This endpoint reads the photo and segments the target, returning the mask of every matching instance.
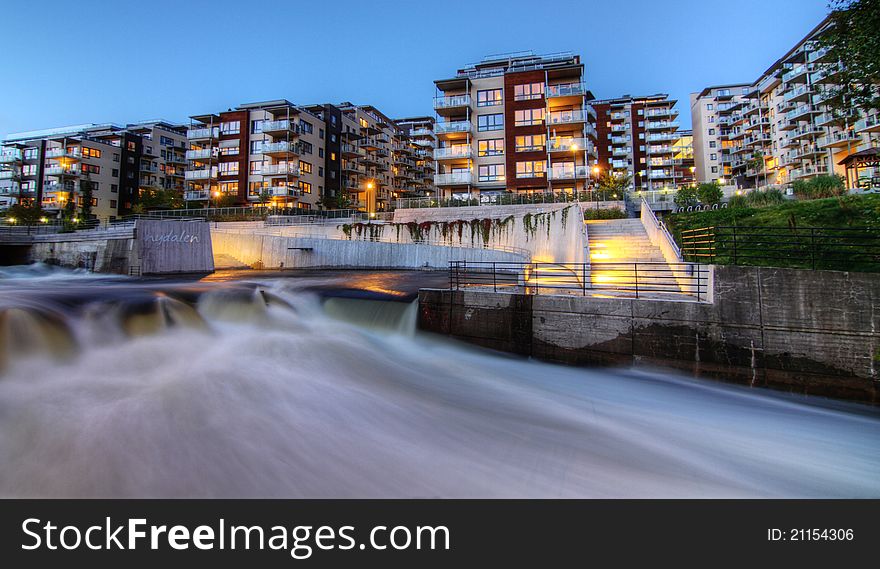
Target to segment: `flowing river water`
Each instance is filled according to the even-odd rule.
[[[38,266],[0,269],[0,496],[69,497],[880,497],[880,416],[874,408],[693,379],[665,372],[563,367],[489,352],[414,331],[417,308],[410,295],[423,276],[388,273],[230,276],[189,282],[99,276]]]

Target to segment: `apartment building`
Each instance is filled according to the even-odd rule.
[[[435,168],[434,155],[434,150],[436,146],[436,136],[434,132],[435,118],[430,116],[422,116],[398,119],[394,120],[399,130],[399,142],[394,145],[394,170],[395,178],[400,178],[400,183],[397,189],[401,198],[430,196],[435,194],[434,179]]]
[[[88,124],[61,128],[10,134],[0,147],[0,195],[4,208],[15,204],[40,205],[49,215],[57,214],[73,201],[77,208],[81,207],[85,195],[90,189],[92,214],[101,220],[113,219],[130,213],[138,198],[140,165],[143,154],[143,138],[123,126],[112,124]]]
[[[676,102],[663,93],[655,95],[634,97],[627,95],[613,99],[607,99],[592,102],[598,117],[598,174],[626,175],[632,178],[632,189],[637,191],[662,189],[676,186],[681,163],[677,163],[675,143],[679,140]]]
[[[182,196],[185,188],[186,151],[188,147],[185,126],[160,120],[154,120],[130,124],[125,127],[127,131],[141,137],[143,150],[139,170],[139,192],[158,189],[171,190]]]
[[[388,210],[396,196],[424,182],[424,176],[415,171],[410,175],[396,179],[393,164],[396,155],[394,149],[409,145],[409,139],[393,121],[373,106],[361,106],[346,102],[339,104],[295,105],[285,99],[241,105],[225,112],[194,115],[187,133],[186,201],[213,205],[271,205],[277,208],[292,208],[312,210],[351,207],[373,212]]]
[[[707,87],[699,93],[691,93],[690,101],[693,131],[694,161],[696,180],[701,182],[728,181],[732,176],[733,143],[730,138],[731,122],[734,109],[739,109],[746,96],[751,90],[751,85],[742,83]]]
[[[772,65],[755,81],[743,89],[724,111],[726,123],[719,135],[719,142],[725,143],[727,159],[720,164],[730,169],[723,171],[737,187],[750,188],[784,184],[825,174],[839,174],[846,178],[848,187],[880,186],[880,165],[877,160],[880,143],[880,125],[877,114],[864,115],[853,110],[842,122],[835,119],[823,103],[825,87],[833,85],[841,66],[840,62],[831,60],[828,50],[819,46],[817,40],[832,24],[827,18]],[[692,97],[693,107],[700,108],[711,104],[712,88],[708,88]],[[696,145],[697,161],[703,165],[711,161],[711,150]],[[696,122],[704,116],[701,108],[694,116],[694,130],[709,128]]]
[[[693,186],[696,182],[696,173],[694,147],[694,138],[693,131],[689,130],[680,130],[676,133],[678,137],[673,144],[673,178],[669,188],[676,188],[686,186]]]
[[[596,114],[590,102],[594,98],[584,85],[584,68],[579,56],[568,53],[537,55],[529,52],[491,56],[457,71],[454,77],[436,80],[434,105],[437,121],[434,126],[438,147],[433,151],[437,169],[433,180],[439,194],[447,197],[506,192],[529,193],[536,192],[583,191],[590,186],[591,167],[596,161]]]

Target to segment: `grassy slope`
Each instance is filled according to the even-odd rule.
[[[812,227],[853,228],[880,230],[880,194],[844,197],[845,207],[841,207],[841,202],[835,198],[807,201],[792,201],[782,205],[763,208],[741,208],[668,215],[664,218],[675,238],[681,243],[680,234],[682,230],[724,226],[751,227],[796,227],[800,229]],[[826,264],[821,263],[815,268],[832,268],[844,270],[876,271],[880,265],[880,259],[876,258],[876,245],[870,250],[848,245],[845,255],[854,254],[851,260]],[[737,264],[750,264],[770,266],[809,267],[809,263],[800,257],[809,255],[796,246],[792,246],[791,257],[786,260],[785,248],[777,249],[777,259],[760,259],[762,242],[756,239],[752,246],[757,248],[750,253],[756,258],[741,260]],[[717,263],[726,263],[732,260],[722,252],[723,247],[719,244]],[[840,251],[840,243],[829,244]]]

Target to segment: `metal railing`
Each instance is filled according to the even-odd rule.
[[[834,270],[880,272],[880,230],[819,227],[793,228],[785,226],[761,227],[714,226],[680,231],[681,250],[685,259],[714,264],[749,265]]]
[[[449,290],[462,290],[470,288],[520,294],[546,294],[553,295],[566,294],[694,301],[707,301],[711,278],[710,267],[695,263],[557,263],[535,262],[485,262],[451,261],[449,265]]]
[[[581,203],[585,202],[596,203],[609,201],[615,202],[624,200],[624,192],[608,190],[595,190],[582,192],[558,192],[522,193],[510,192],[489,194],[485,193],[468,197],[439,198],[435,197],[401,198],[395,201],[396,209],[459,207],[508,205],[534,205],[560,203]]]

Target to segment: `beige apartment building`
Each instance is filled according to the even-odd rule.
[[[794,181],[832,173],[844,176],[848,187],[880,187],[880,165],[877,160],[880,143],[880,126],[877,115],[853,112],[841,122],[835,120],[824,103],[824,88],[833,84],[842,64],[831,59],[827,49],[820,47],[817,40],[832,23],[827,18],[777,61],[754,82],[746,86],[731,86],[738,92],[727,100],[722,111],[708,109],[708,105],[717,105],[716,92],[725,88],[708,88],[692,96],[695,142],[698,135],[709,142],[710,116],[722,122],[717,130],[719,172],[713,172],[712,156],[714,148],[695,143],[696,162],[709,168],[698,168],[701,181],[721,178],[742,188],[784,185]]]
[[[138,198],[140,165],[143,154],[143,138],[122,126],[111,124],[89,124],[12,134],[0,146],[0,206],[7,207],[16,204],[39,205],[49,217],[57,215],[72,202],[77,211],[82,207],[85,194],[91,191],[91,212],[99,221],[111,220],[130,213]]]
[[[346,102],[341,104],[295,105],[286,99],[242,105],[230,111],[193,116],[187,135],[189,147],[186,153],[188,164],[185,174],[187,183],[186,200],[207,205],[270,205],[277,208],[313,210],[353,208],[371,212],[389,210],[398,196],[411,192],[423,191],[425,165],[424,160],[430,150],[422,150],[420,176],[416,151],[424,147],[411,148],[410,138],[395,122],[373,106],[361,106]],[[394,160],[400,165],[405,153],[412,159],[413,169],[398,177]]]
[[[161,189],[174,191],[182,197],[185,187],[186,151],[188,147],[185,126],[164,121],[157,120],[140,122],[127,125],[126,130],[141,137],[143,142],[143,151],[140,162],[139,177],[139,189],[141,193],[147,190]]]
[[[701,92],[691,94],[690,101],[693,131],[695,178],[702,182],[718,181],[722,183],[732,179],[732,154],[733,144],[729,136],[734,109],[740,108],[740,104],[751,90],[751,84],[733,84],[708,87]]]
[[[584,191],[590,186],[591,166],[596,162],[596,114],[590,103],[593,97],[584,85],[584,67],[577,55],[566,53],[539,56],[529,52],[489,56],[478,63],[460,69],[453,77],[435,80],[436,94],[433,105],[438,119],[434,127],[438,144],[434,152],[436,167],[434,181],[438,194],[446,197],[482,194]]]

